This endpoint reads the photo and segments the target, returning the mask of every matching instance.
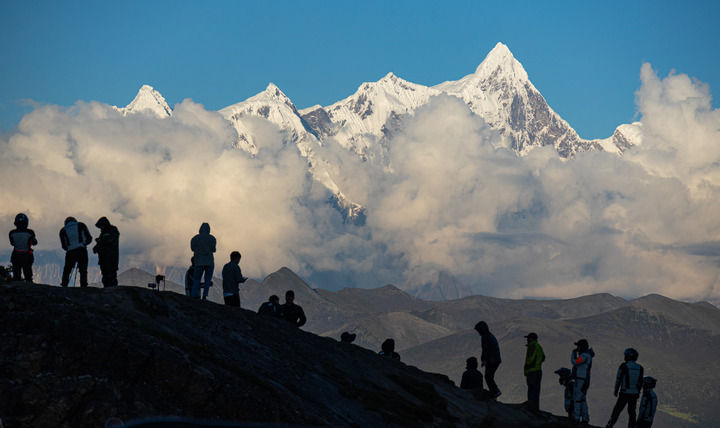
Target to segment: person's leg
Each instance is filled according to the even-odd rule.
[[[88,287],[88,271],[87,273],[88,265],[88,255],[86,247],[82,247],[77,249],[77,255],[78,267],[80,275],[80,281],[81,287]]]
[[[585,381],[582,379],[576,379],[574,388],[573,389],[573,420],[577,422],[581,421],[584,415],[584,411],[583,407],[585,404],[585,394],[581,391]]]
[[[210,286],[211,288],[212,281],[212,277],[214,269],[214,264],[212,264],[206,267],[205,275],[205,278],[203,294],[203,299],[206,299],[208,297]]]
[[[528,405],[531,409],[535,410],[539,410],[539,397],[540,393],[541,371],[529,373],[526,377],[527,387],[527,397]]]
[[[240,301],[239,294],[235,294],[231,296],[225,296],[224,299],[225,304],[229,306],[240,307]]]
[[[63,269],[63,272],[61,280],[61,287],[67,287],[69,283],[69,277],[72,270],[75,264],[75,263],[72,251],[67,251],[65,255],[65,261]]]
[[[201,286],[200,282],[203,274],[204,266],[197,266],[196,264],[194,271],[193,279],[193,283],[191,295],[194,298],[200,298],[200,292]]]
[[[487,364],[485,367],[485,372],[484,376],[489,390],[494,394],[496,394],[500,391],[496,384],[494,379],[495,373],[499,366],[499,364]]]
[[[620,393],[613,408],[610,419],[607,425],[611,427],[616,423],[618,419],[620,414],[627,403],[625,394]]]
[[[118,286],[117,274],[118,266],[113,266],[109,269],[108,273],[108,277],[109,287],[114,287]]]
[[[33,281],[33,277],[32,266],[34,262],[34,255],[31,253],[29,253],[25,255],[24,259],[23,268],[25,279],[26,281],[31,282]]]
[[[636,414],[637,402],[639,395],[631,394],[633,395],[627,395],[628,415],[628,428],[636,428],[636,418],[637,418]]]

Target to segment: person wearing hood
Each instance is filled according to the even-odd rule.
[[[494,379],[494,376],[501,363],[501,357],[499,344],[495,336],[489,331],[489,327],[485,321],[481,321],[476,324],[474,328],[481,337],[481,345],[482,349],[481,358],[481,366],[485,368],[485,381],[493,397],[500,397],[501,393]]]
[[[73,217],[67,217],[64,222],[64,226],[59,233],[62,248],[66,251],[65,260],[61,282],[61,287],[67,287],[69,283],[69,279],[71,271],[76,265],[80,275],[80,279],[81,287],[87,287],[88,283],[87,273],[88,261],[88,255],[86,246],[92,242],[92,238],[87,226],[83,223],[78,221]]]
[[[590,384],[591,376],[592,361],[594,356],[594,352],[589,346],[587,339],[582,339],[573,344],[577,347],[571,352],[572,375],[575,381],[575,385],[573,393],[573,420],[577,422],[589,423],[589,411],[586,399],[588,389]]]
[[[100,235],[96,239],[96,243],[92,251],[98,255],[98,262],[102,276],[102,282],[104,287],[113,287],[118,285],[117,272],[119,265],[119,232],[117,228],[109,222],[108,218],[103,216],[96,222],[95,226],[100,229]]]
[[[9,239],[13,249],[11,256],[11,261],[13,273],[13,280],[22,280],[22,274],[27,282],[32,282],[33,276],[32,269],[32,265],[34,261],[32,246],[38,243],[33,230],[28,228],[29,221],[27,215],[20,213],[15,216],[14,224],[16,228],[9,232]]]
[[[216,250],[216,240],[214,236],[210,234],[210,227],[208,223],[202,223],[199,230],[199,233],[192,238],[190,244],[191,249],[194,253],[195,265],[192,290],[192,297],[196,299],[200,298],[201,279],[204,272],[204,283],[202,284],[203,292],[203,300],[206,300],[209,293],[209,289],[212,284],[212,278],[214,267],[214,258],[213,254]]]
[[[545,355],[541,346],[538,342],[538,335],[533,332],[525,336],[527,343],[526,356],[524,366],[524,374],[526,378],[527,387],[528,407],[532,410],[539,411],[539,404],[542,374],[542,364],[545,359]]]

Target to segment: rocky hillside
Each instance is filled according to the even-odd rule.
[[[414,367],[381,358],[371,351],[299,330],[279,320],[260,317],[253,312],[190,299],[173,292],[159,292],[133,287],[77,289],[13,283],[0,286],[0,416],[6,427],[58,427],[101,426],[111,416],[124,420],[165,415],[227,421],[342,426],[425,426],[548,427],[565,426],[565,421],[547,414],[533,415],[516,406],[480,400],[454,386],[445,376],[426,373]]]

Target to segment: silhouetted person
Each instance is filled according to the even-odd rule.
[[[283,318],[279,297],[276,295],[271,295],[268,300],[268,301],[263,303],[258,310],[258,314],[268,316],[279,318]]]
[[[233,251],[230,255],[230,261],[224,265],[222,272],[224,301],[226,305],[240,307],[239,284],[244,282],[248,279],[243,276],[239,264],[242,255],[237,251]]]
[[[400,355],[394,351],[395,345],[394,339],[388,338],[382,343],[381,348],[379,355],[385,357],[389,358],[400,361]]]
[[[539,404],[542,375],[542,364],[545,359],[545,355],[541,346],[538,342],[538,337],[536,333],[529,333],[525,338],[527,339],[526,350],[526,355],[524,367],[524,374],[526,378],[528,407],[532,410],[539,410]]]
[[[288,290],[285,295],[285,304],[282,305],[281,310],[283,318],[297,327],[303,326],[306,322],[306,317],[304,312],[301,306],[294,304],[294,291]]]
[[[643,379],[643,390],[637,420],[637,428],[651,428],[657,408],[658,401],[654,389],[656,385],[656,379],[648,376]]]
[[[109,222],[107,218],[103,216],[94,225],[100,229],[100,235],[96,240],[96,244],[93,248],[93,252],[98,254],[98,262],[102,276],[102,282],[104,287],[113,287],[118,285],[117,272],[119,265],[119,232],[117,228]]]
[[[490,332],[486,322],[480,321],[475,325],[475,329],[481,337],[482,352],[481,357],[481,366],[485,368],[485,380],[491,393],[495,397],[499,397],[501,393],[494,379],[495,373],[501,363],[501,356],[498,342],[494,335]]]
[[[472,390],[477,389],[483,389],[483,377],[482,373],[478,369],[478,362],[476,357],[469,357],[466,361],[466,369],[462,376],[461,381],[460,387],[463,389],[468,389]]]
[[[212,278],[214,267],[214,258],[213,254],[216,250],[216,240],[214,236],[210,234],[210,227],[208,223],[202,223],[198,234],[191,239],[190,247],[194,254],[195,264],[192,293],[192,298],[200,299],[200,289],[202,284],[203,292],[203,299],[207,299],[212,282]],[[201,279],[204,273],[204,281],[201,285]]]
[[[594,351],[590,348],[587,339],[582,339],[574,343],[576,347],[571,354],[572,371],[575,381],[575,385],[573,393],[573,420],[577,422],[589,423],[589,411],[586,399],[587,391],[590,384],[591,376],[592,360],[594,356]]]
[[[67,217],[64,222],[64,226],[59,233],[62,248],[66,251],[64,267],[61,282],[61,287],[67,287],[69,283],[69,279],[71,271],[76,265],[80,275],[80,287],[87,287],[88,283],[87,275],[88,259],[88,255],[86,246],[92,242],[92,238],[88,229],[84,223],[78,221],[73,217]]]
[[[636,409],[637,403],[643,384],[644,372],[643,367],[636,362],[639,355],[637,351],[633,348],[627,348],[624,352],[624,361],[618,368],[614,390],[614,395],[618,398],[612,412],[611,417],[606,427],[611,428],[616,423],[623,409],[627,404],[628,410],[628,428],[634,428],[636,424]]]
[[[346,331],[341,334],[341,343],[352,343],[356,338],[356,334],[352,334]]]
[[[13,272],[13,280],[20,281],[23,275],[26,281],[31,282],[33,278],[32,267],[34,260],[32,246],[37,245],[37,241],[34,231],[28,228],[29,222],[28,218],[24,213],[20,213],[15,216],[14,224],[16,228],[9,232],[9,240],[13,248],[11,256],[11,261]]]
[[[186,296],[191,296],[193,286],[194,270],[195,266],[194,261],[194,257],[191,257],[191,264],[187,270],[185,276],[185,292]]]
[[[572,376],[572,371],[568,368],[560,368],[554,372],[559,375],[559,384],[564,387],[564,407],[567,413],[569,419],[572,419],[574,398],[573,397],[573,390],[575,382]]]

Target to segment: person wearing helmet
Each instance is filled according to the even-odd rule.
[[[11,262],[13,269],[13,280],[21,280],[23,274],[27,282],[32,282],[33,276],[32,269],[32,265],[34,261],[32,246],[38,243],[33,230],[28,228],[29,221],[27,216],[23,213],[18,213],[15,218],[14,224],[16,228],[9,232],[9,239],[13,249],[11,256]]]
[[[81,287],[87,287],[88,283],[87,273],[88,261],[88,255],[86,246],[92,242],[92,237],[87,227],[84,223],[78,221],[73,217],[67,217],[64,222],[64,226],[59,233],[62,248],[66,251],[65,260],[61,282],[61,287],[68,287],[70,274],[76,264],[80,274],[80,279]]]
[[[658,403],[657,397],[654,391],[656,384],[656,379],[648,376],[643,378],[643,391],[638,415],[637,422],[637,428],[651,428]]]
[[[575,380],[575,386],[573,392],[573,420],[577,422],[589,423],[589,411],[586,398],[588,389],[590,384],[592,363],[594,352],[586,339],[582,339],[573,344],[577,347],[571,352],[572,375]]]
[[[628,427],[635,427],[636,421],[636,409],[637,403],[643,383],[644,372],[643,367],[636,362],[639,355],[638,351],[633,348],[627,348],[624,352],[624,361],[618,368],[614,390],[614,394],[618,399],[612,411],[610,419],[605,428],[613,427],[626,404],[628,408]]]
[[[572,371],[568,368],[560,368],[554,372],[559,375],[559,384],[565,387],[564,396],[564,407],[567,413],[569,419],[572,419],[574,401],[573,400],[573,390],[575,382],[572,376]]]

